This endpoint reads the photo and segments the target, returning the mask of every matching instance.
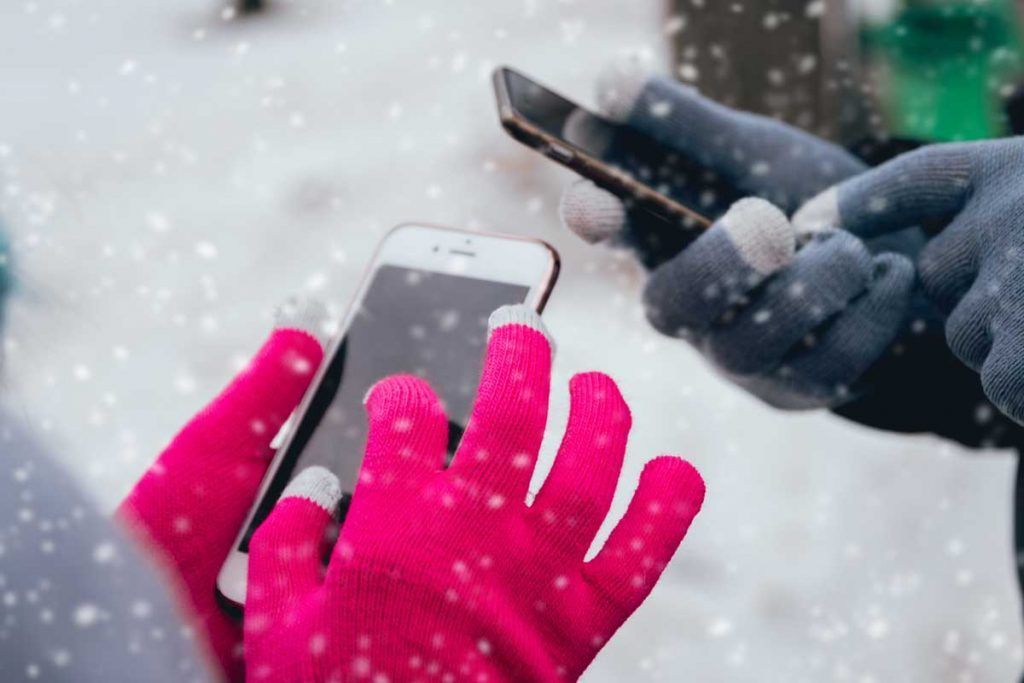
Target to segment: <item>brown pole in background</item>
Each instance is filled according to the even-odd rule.
[[[699,88],[705,95],[730,106],[775,117],[843,144],[863,138],[868,129],[869,98],[862,91],[858,66],[857,30],[847,3],[834,0],[756,0],[743,3],[715,1],[669,0],[669,31],[673,36],[676,77]]]

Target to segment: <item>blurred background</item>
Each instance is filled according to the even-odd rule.
[[[67,466],[111,510],[171,435],[244,362],[268,329],[275,304],[293,293],[315,294],[341,315],[377,240],[396,222],[418,220],[543,237],[562,253],[564,272],[545,316],[559,344],[550,432],[556,437],[564,426],[569,375],[599,368],[618,378],[636,416],[628,460],[612,517],[620,515],[645,460],[661,452],[683,453],[703,471],[710,489],[705,509],[658,588],[597,659],[586,681],[1009,681],[1022,667],[1022,637],[1011,545],[1011,459],[1008,453],[965,451],[936,439],[875,433],[823,414],[776,413],[718,379],[689,347],[649,330],[638,304],[643,274],[626,255],[587,247],[559,226],[556,202],[570,174],[512,141],[498,127],[489,81],[491,68],[506,62],[589,104],[595,75],[621,49],[645,50],[665,69],[725,103],[775,115],[848,145],[868,136],[947,140],[1003,135],[1013,131],[1022,70],[1018,8],[1014,2],[691,0],[632,2],[565,0],[245,0],[220,5],[216,0],[14,0],[0,4],[0,211],[18,272],[4,343],[3,400],[46,432]],[[558,440],[546,441],[541,476]]]

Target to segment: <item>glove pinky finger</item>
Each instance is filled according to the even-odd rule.
[[[700,475],[692,465],[678,457],[661,456],[649,462],[644,468],[636,491],[623,517],[613,530],[602,549],[586,566],[586,576],[605,593],[631,612],[646,598],[685,536],[692,521],[701,508],[705,493],[705,485]]]

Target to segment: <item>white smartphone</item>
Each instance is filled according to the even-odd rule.
[[[238,613],[245,600],[249,540],[293,476],[312,464],[326,466],[338,476],[346,493],[340,506],[342,518],[360,469],[365,437],[365,414],[361,399],[377,380],[394,373],[411,373],[425,377],[444,401],[450,420],[449,452],[453,454],[472,405],[482,364],[488,315],[503,304],[526,303],[541,312],[557,277],[560,264],[555,250],[541,240],[464,231],[409,223],[393,229],[380,244],[336,339],[331,343],[308,393],[279,440],[280,444],[253,507],[217,580],[218,599],[227,611]]]

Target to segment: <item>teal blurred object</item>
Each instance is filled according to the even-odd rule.
[[[1008,92],[1024,75],[1024,52],[1022,48],[1020,15],[1013,0],[907,0],[890,22],[864,28],[861,37],[865,55],[876,71],[878,97],[890,133],[896,136],[932,141],[972,140],[1003,136],[1009,133],[1003,102]]]
[[[2,323],[7,299],[14,283],[13,270],[13,264],[10,246],[7,236],[2,223],[0,223],[0,323]]]

